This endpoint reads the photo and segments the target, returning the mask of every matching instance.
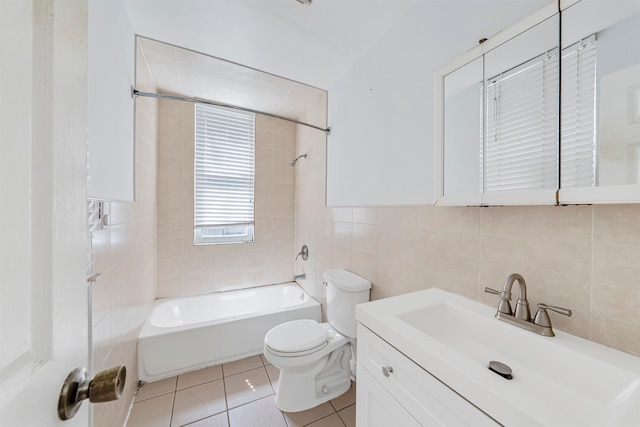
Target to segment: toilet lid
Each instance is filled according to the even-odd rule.
[[[268,331],[265,337],[265,342],[270,348],[279,352],[292,353],[305,351],[320,346],[328,340],[328,331],[314,320],[306,319],[302,319],[284,323],[277,326]]]

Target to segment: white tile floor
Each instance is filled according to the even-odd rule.
[[[254,356],[246,359],[217,366],[146,384],[139,389],[127,427],[177,427],[181,426],[204,427],[355,427],[355,384],[344,395],[304,412],[292,413],[284,413],[278,410],[274,402],[275,393],[279,376],[279,370],[270,364],[261,356]]]

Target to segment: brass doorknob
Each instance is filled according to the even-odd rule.
[[[58,405],[58,415],[61,420],[67,420],[73,417],[78,411],[83,401],[88,398],[90,402],[95,403],[106,402],[116,400],[120,398],[126,381],[126,366],[119,366],[101,372],[95,375],[93,379],[87,379],[86,368],[78,368],[70,373],[64,383],[60,393]]]

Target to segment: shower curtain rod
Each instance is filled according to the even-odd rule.
[[[162,94],[147,92],[141,92],[132,87],[131,88],[131,96],[134,98],[139,96],[183,101],[218,106],[260,114],[280,119],[316,129],[326,133],[328,136],[332,130],[329,128],[323,128],[304,122],[278,115],[257,110],[241,107],[231,105],[201,98],[192,98],[174,95]]]

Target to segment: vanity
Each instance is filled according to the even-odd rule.
[[[415,292],[358,305],[356,309],[358,325],[357,402],[357,427],[392,426],[559,426],[638,426],[640,422],[640,358],[598,344],[557,330],[554,337],[543,336],[497,319],[496,309],[443,290],[432,288],[427,290]],[[490,362],[497,362],[511,369],[511,378],[489,369]]]

